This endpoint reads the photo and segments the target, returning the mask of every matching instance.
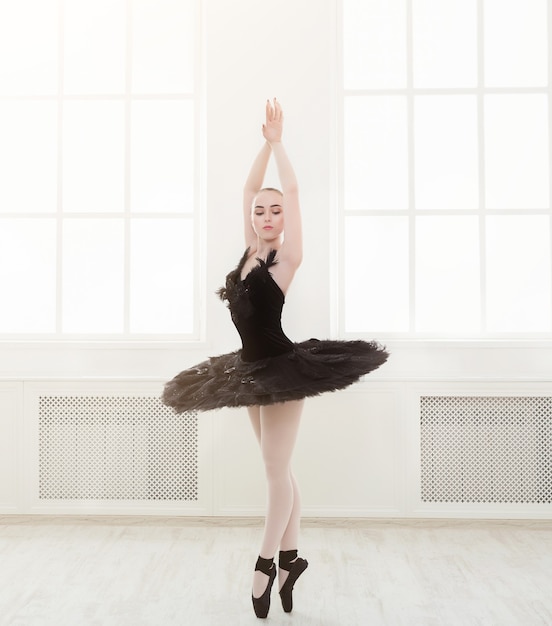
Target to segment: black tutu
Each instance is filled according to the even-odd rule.
[[[179,412],[194,410],[204,411],[226,407],[236,407],[258,405],[266,405],[315,396],[322,393],[342,389],[357,381],[364,375],[382,365],[388,356],[384,348],[375,342],[327,340],[312,339],[295,344],[292,351],[276,356],[248,362],[241,359],[241,350],[213,357],[182,372],[164,386],[163,402]]]
[[[389,356],[385,348],[376,342],[310,339],[299,343],[292,342],[282,331],[281,316],[285,298],[283,293],[272,277],[269,268],[276,263],[276,251],[272,251],[266,260],[258,259],[259,263],[242,281],[241,272],[249,254],[246,250],[237,268],[228,274],[225,287],[219,290],[220,297],[227,301],[233,320],[242,340],[242,349],[229,353],[213,357],[181,372],[165,385],[162,401],[179,413],[193,410],[204,411],[227,407],[267,405],[305,398],[345,388],[384,363]]]

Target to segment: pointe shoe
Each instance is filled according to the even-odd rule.
[[[266,618],[268,614],[270,606],[270,597],[271,591],[276,575],[276,567],[272,559],[265,559],[259,556],[255,567],[255,571],[260,571],[270,577],[266,588],[261,597],[255,598],[252,593],[252,602],[255,613],[258,618]]]
[[[281,599],[283,610],[288,613],[292,611],[293,607],[292,591],[295,583],[299,577],[308,567],[308,561],[302,558],[297,558],[298,550],[291,550],[289,551],[280,551],[279,556],[279,567],[284,570],[289,572],[288,576],[279,593]]]

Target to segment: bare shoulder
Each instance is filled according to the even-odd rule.
[[[293,255],[286,254],[286,250],[283,244],[276,256],[277,263],[271,267],[271,273],[274,279],[284,294],[286,293],[290,286],[301,261],[296,259],[297,258]]]
[[[279,263],[287,265],[290,270],[294,272],[298,269],[302,262],[302,248],[301,239],[292,239],[292,241],[284,241],[279,249],[277,257]]]

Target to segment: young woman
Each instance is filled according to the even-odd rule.
[[[220,298],[226,300],[242,342],[241,350],[211,358],[180,373],[164,387],[163,401],[178,412],[242,406],[246,407],[261,450],[267,478],[268,502],[263,538],[253,577],[252,602],[257,617],[265,618],[269,612],[271,591],[277,572],[274,557],[279,548],[278,570],[279,593],[284,611],[291,612],[293,586],[309,564],[297,555],[301,506],[298,486],[291,469],[291,459],[299,427],[304,398],[346,387],[385,362],[388,356],[384,348],[375,342],[312,339],[298,343],[291,342],[281,328],[281,316],[286,293],[302,260],[302,231],[297,179],[282,142],[283,114],[279,101],[266,102],[266,119],[262,129],[265,142],[254,161],[244,188],[244,218],[246,251],[236,269],[228,274],[225,286],[219,290]],[[271,155],[275,160],[282,190],[262,187],[267,166]]]

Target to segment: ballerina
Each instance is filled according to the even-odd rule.
[[[194,410],[204,411],[225,407],[246,407],[261,450],[267,480],[268,502],[262,542],[253,577],[252,601],[256,616],[264,619],[269,613],[271,590],[276,576],[275,553],[279,549],[278,567],[279,593],[284,611],[291,612],[293,607],[292,592],[297,579],[308,567],[307,560],[298,556],[301,505],[299,488],[291,467],[291,459],[297,436],[305,398],[347,387],[384,363],[388,357],[387,350],[376,342],[309,339],[299,343],[292,342],[283,332],[281,318],[285,297],[303,256],[301,217],[298,186],[295,173],[282,142],[283,114],[281,104],[276,99],[267,102],[262,132],[265,142],[254,160],[244,187],[244,230],[246,250],[236,268],[227,275],[225,285],[217,293],[227,303],[242,343],[240,350],[211,358],[180,373],[164,386],[163,401],[179,412]],[[275,159],[281,190],[262,186],[270,157]]]

